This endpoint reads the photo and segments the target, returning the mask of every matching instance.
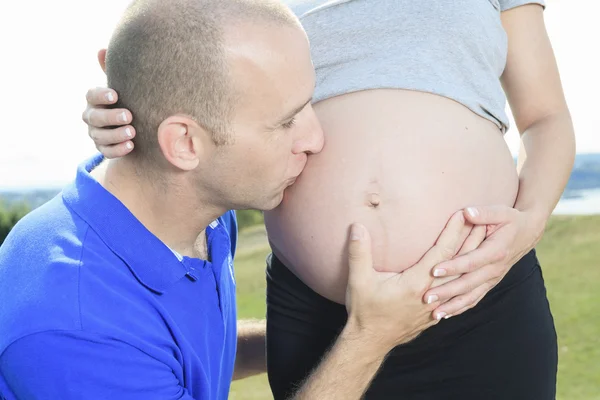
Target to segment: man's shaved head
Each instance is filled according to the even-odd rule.
[[[276,0],[135,0],[128,8],[114,33],[108,48],[106,60],[106,69],[109,86],[119,93],[119,101],[116,107],[125,107],[133,113],[136,131],[135,153],[141,160],[154,161],[159,153],[157,132],[159,125],[171,115],[188,115],[210,133],[214,142],[220,145],[230,142],[232,138],[230,126],[236,107],[236,83],[231,79],[231,66],[228,57],[228,48],[236,45],[227,41],[227,31],[247,23],[285,25],[299,27],[299,22],[289,9]]]

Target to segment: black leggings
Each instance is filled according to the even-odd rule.
[[[498,285],[486,295],[476,307],[458,316],[442,321],[411,342],[396,348],[391,352],[366,394],[365,399],[432,400],[555,400],[557,364],[557,338],[540,267],[534,250],[521,259]],[[275,400],[287,399],[318,364],[335,340],[347,319],[346,307],[330,301],[311,290],[281,263],[275,256],[270,255],[267,265],[267,349],[268,377]]]

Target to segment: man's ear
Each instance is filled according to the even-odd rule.
[[[101,49],[98,53],[98,55],[97,55],[99,63],[105,74],[106,72],[106,59],[107,49]]]
[[[172,116],[163,121],[159,126],[158,131],[158,140],[161,151],[168,162],[180,170],[189,171],[195,169],[206,155],[210,141],[206,139],[210,137],[205,130],[189,117],[181,116]]]

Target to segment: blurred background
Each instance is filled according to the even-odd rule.
[[[34,1],[4,1],[0,3],[0,34],[1,50],[0,75],[3,79],[2,126],[0,137],[0,245],[18,219],[59,192],[62,186],[73,178],[77,164],[94,153],[95,149],[81,120],[81,114],[85,107],[85,93],[89,87],[105,85],[105,77],[97,63],[96,52],[107,45],[113,28],[129,1],[117,0],[92,1],[78,0]],[[574,121],[577,139],[577,159],[570,181],[538,248],[559,336],[560,356],[558,398],[566,400],[600,400],[600,234],[600,46],[600,25],[597,21],[600,10],[600,0],[547,0],[546,23],[558,62],[565,91]],[[238,284],[240,317],[264,317],[264,259],[269,250],[260,213],[249,211],[239,214],[242,233],[236,266]],[[263,376],[234,383],[231,399],[270,399],[266,380]],[[506,135],[507,144],[516,157],[519,145],[519,135],[513,128]]]

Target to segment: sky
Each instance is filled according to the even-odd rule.
[[[89,1],[85,0],[31,1],[0,1],[0,74],[2,78],[3,100],[1,104],[2,126],[0,136],[0,188],[45,187],[60,186],[73,179],[77,165],[96,151],[87,134],[87,128],[80,119],[85,106],[85,93],[89,87],[105,86],[106,80],[97,62],[96,52],[107,45],[116,23],[129,1],[119,0]],[[600,152],[600,47],[597,42],[600,37],[600,25],[596,17],[600,14],[600,0],[547,0],[546,23],[558,62],[566,96],[574,120],[577,142],[577,151],[581,153]],[[509,147],[515,156],[519,146],[518,132],[512,129],[505,135]]]

